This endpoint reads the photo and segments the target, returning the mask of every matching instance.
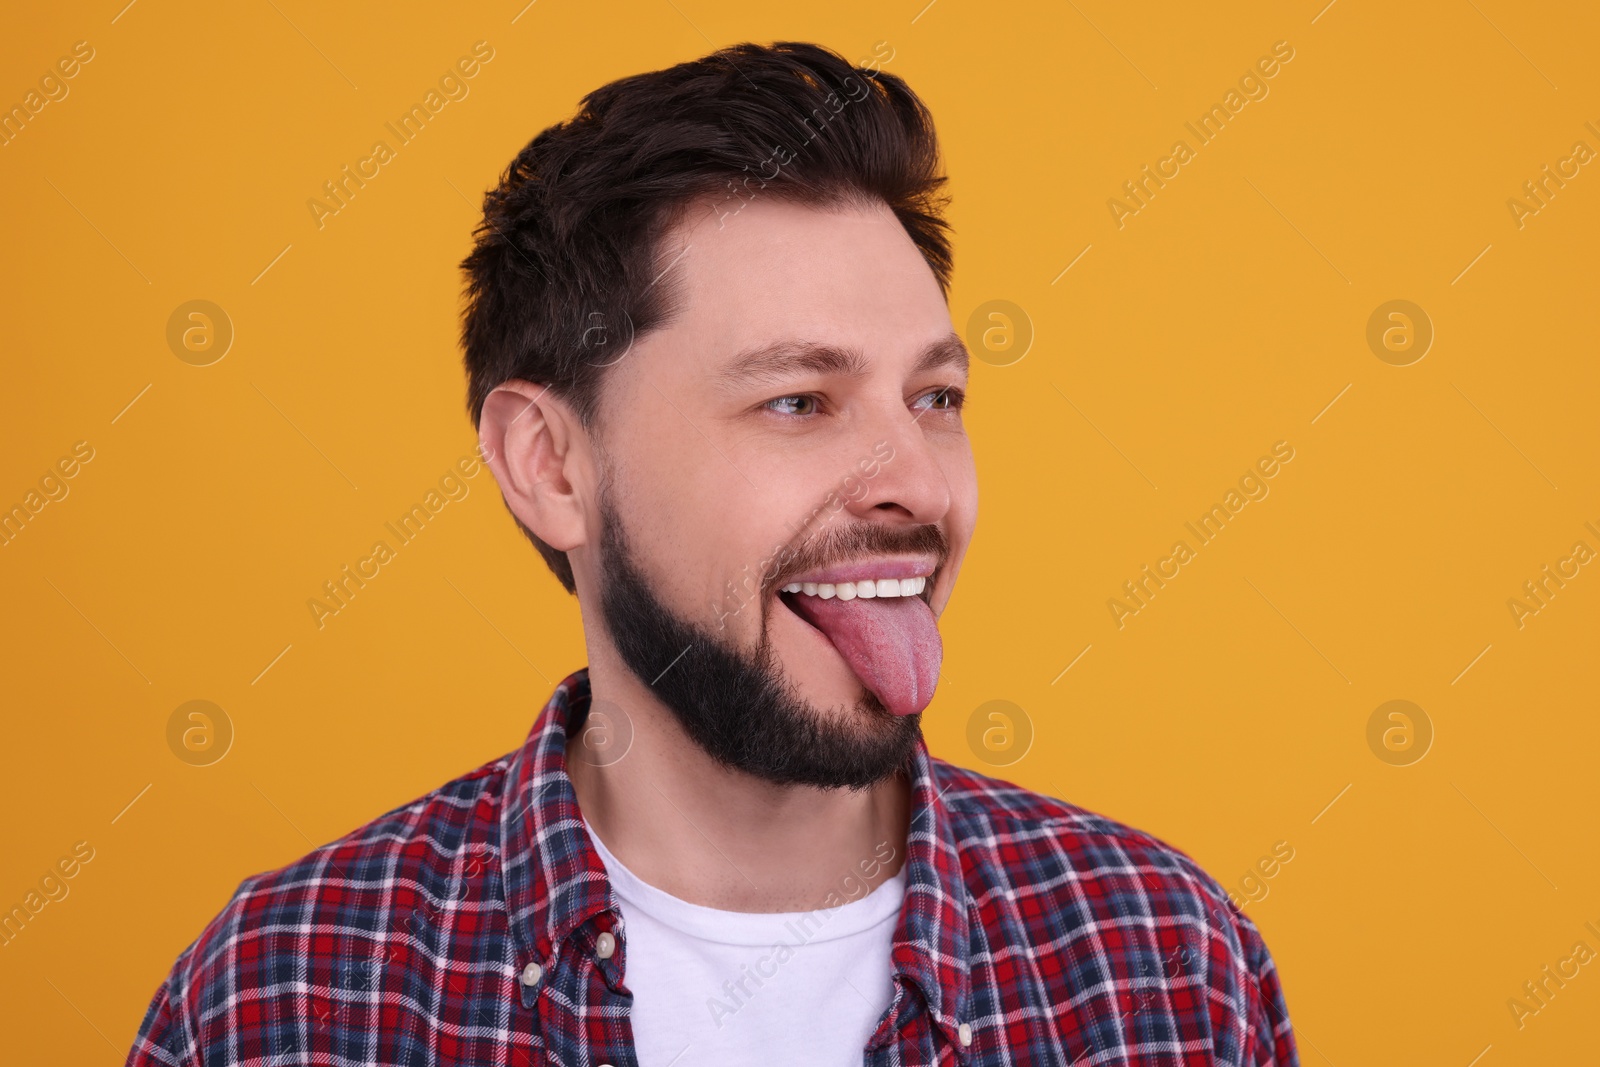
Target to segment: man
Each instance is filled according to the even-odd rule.
[[[471,255],[464,329],[470,411],[508,508],[581,609],[590,663],[556,687],[524,747],[278,871],[251,878],[181,958],[151,1005],[130,1064],[356,1064],[1294,1064],[1296,1052],[1275,967],[1254,926],[1192,860],[1158,840],[1078,808],[931,758],[919,733],[943,654],[937,627],[976,524],[976,472],[961,416],[968,360],[945,303],[951,264],[932,119],[903,82],[808,44],[747,45],[597,89],[574,118],[535,137],[490,194]]]

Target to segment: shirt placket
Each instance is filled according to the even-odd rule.
[[[964,1063],[966,1059],[951,1043],[938,1025],[923,996],[914,984],[897,978],[895,996],[883,1021],[869,1040],[864,1053],[865,1067],[931,1067]]]
[[[639,1067],[630,1018],[633,997],[623,984],[623,947],[614,913],[606,912],[580,926],[553,947],[550,960],[538,965],[537,976],[524,969],[524,977],[538,977],[534,985],[523,982],[523,1003],[531,1001],[538,1014],[538,1026],[548,1061],[561,1067]]]

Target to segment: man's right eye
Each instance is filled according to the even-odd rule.
[[[766,402],[767,409],[783,414],[802,416],[816,413],[818,406],[818,401],[815,396],[808,394],[793,395],[775,398]]]

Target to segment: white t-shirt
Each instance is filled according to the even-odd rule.
[[[850,899],[850,886],[862,886],[859,877],[842,879],[840,906],[808,912],[754,913],[726,911],[686,902],[640,880],[613,856],[590,827],[589,831],[620,903],[627,945],[625,983],[634,995],[631,1020],[640,1067],[797,1067],[860,1066],[865,1046],[893,995],[890,953],[905,886],[905,865],[871,892]]]

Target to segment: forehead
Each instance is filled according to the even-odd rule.
[[[664,237],[659,252],[663,282],[671,284],[679,311],[658,337],[662,347],[694,357],[696,363],[710,370],[753,346],[796,339],[855,347],[875,358],[910,354],[951,332],[950,314],[935,276],[892,211],[885,204],[810,206],[783,202],[755,194],[754,199],[698,200]]]

